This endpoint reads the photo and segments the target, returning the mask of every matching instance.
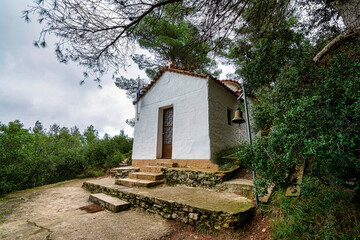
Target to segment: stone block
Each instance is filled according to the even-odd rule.
[[[117,198],[109,196],[105,194],[101,193],[97,193],[95,194],[91,194],[89,198],[89,201],[98,204],[107,209],[113,212],[117,212],[125,210],[129,208],[130,206],[130,204]]]
[[[158,166],[143,166],[145,167],[140,167],[140,171],[142,172],[157,173],[163,173],[163,172],[165,168],[166,167]]]
[[[151,181],[162,180],[164,177],[165,176],[161,173],[156,173],[140,172],[136,172],[134,173],[130,173],[129,176],[130,179],[136,179],[147,180]]]
[[[164,182],[164,180],[151,181],[147,180],[133,179],[128,178],[124,178],[122,179],[117,179],[115,180],[115,184],[124,185],[124,186],[133,187],[151,187],[155,186]]]
[[[197,213],[189,213],[189,218],[193,220],[198,220],[199,214]]]

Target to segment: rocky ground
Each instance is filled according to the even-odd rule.
[[[219,239],[269,239],[269,222],[257,216],[247,225],[243,229],[239,229],[235,232],[210,232],[206,229],[199,229],[183,224],[165,220],[155,215],[150,215],[140,212],[131,210],[118,213],[113,213],[106,210],[93,213],[88,213],[78,208],[91,204],[88,201],[89,193],[82,189],[81,186],[84,180],[74,180],[58,184],[48,185],[43,187],[17,192],[6,196],[0,200],[0,239],[119,239]]]

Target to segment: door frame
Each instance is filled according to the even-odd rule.
[[[156,158],[158,159],[162,159],[163,151],[163,126],[164,110],[166,109],[173,108],[173,120],[175,115],[173,105],[171,104],[172,105],[167,105],[159,108],[158,113],[158,126],[157,137],[156,142],[157,140],[156,154]],[[174,137],[174,134],[173,135]]]

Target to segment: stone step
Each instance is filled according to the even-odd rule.
[[[151,214],[158,214],[166,219],[173,220],[209,229],[224,229],[228,228],[237,229],[246,223],[250,219],[254,212],[253,199],[248,199],[235,193],[221,192],[199,188],[194,188],[178,186],[168,186],[164,185],[153,188],[133,188],[121,187],[114,185],[114,180],[111,178],[102,178],[100,179],[95,179],[84,182],[83,188],[88,190],[110,194],[130,202],[132,208],[137,208]]]
[[[121,167],[116,167],[111,169],[110,171],[113,172],[128,170],[134,170],[138,169],[138,168],[131,166],[119,166]]]
[[[234,192],[246,190],[248,190],[252,191],[254,186],[253,181],[254,180],[244,179],[234,179],[232,180],[223,182],[223,186],[224,185],[230,190]]]
[[[158,173],[163,173],[163,172],[166,168],[167,167],[157,166],[143,166],[145,167],[140,167],[140,172]]]
[[[253,180],[238,178],[240,179],[235,179],[228,181],[223,182],[221,188],[223,190],[225,190],[229,192],[237,192],[249,197],[254,194],[253,193],[254,187]],[[274,186],[270,186],[268,189],[268,194],[264,196],[259,198],[259,201],[264,203],[268,202],[268,201],[270,197]]]
[[[147,188],[155,186],[164,182],[164,180],[151,181],[147,180],[133,179],[127,178],[123,178],[121,179],[117,179],[115,180],[115,184],[131,187],[147,187]]]
[[[98,204],[103,207],[113,212],[117,212],[125,210],[129,208],[130,206],[130,204],[129,203],[114,197],[109,196],[103,193],[98,193],[94,194],[91,194],[89,197],[89,201]]]
[[[164,179],[164,174],[160,173],[155,173],[141,172],[137,172],[135,173],[130,173],[129,176],[130,179],[137,179],[153,181]]]
[[[112,168],[110,171],[111,176],[115,178],[125,178],[127,177],[129,173],[136,172],[140,171],[139,170],[139,168],[130,166],[125,166],[127,167],[120,167]]]
[[[156,163],[151,163],[150,166],[159,166],[172,168],[170,167],[176,167],[178,166],[177,163],[171,162],[154,162]]]

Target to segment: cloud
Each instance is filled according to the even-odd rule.
[[[57,61],[54,52],[53,45],[54,39],[49,38],[49,47],[42,49],[38,49],[32,46],[32,41],[37,38],[41,28],[37,23],[26,24],[20,17],[22,12],[32,1],[22,1],[2,0],[0,4],[0,88],[0,121],[6,124],[10,121],[18,119],[28,128],[33,126],[36,121],[40,120],[47,129],[54,123],[67,127],[77,126],[82,130],[93,124],[101,136],[106,132],[112,135],[118,134],[122,128],[125,133],[132,136],[133,129],[126,124],[125,119],[134,117],[134,109],[130,100],[126,98],[125,92],[115,86],[110,76],[104,76],[102,83],[103,88],[99,89],[95,83],[89,81],[83,86],[79,85],[82,75],[83,69],[73,64],[64,65]],[[132,78],[142,73],[137,69],[132,67]]]
[[[33,126],[38,119],[48,130],[51,124],[56,123],[63,127],[71,127],[76,125],[82,132],[88,125],[94,125],[101,137],[106,133],[113,135],[118,134],[123,128],[126,134],[133,136],[133,129],[124,122],[128,118],[132,118],[135,112],[130,99],[126,98],[125,92],[115,86],[111,77],[107,75],[103,77],[102,82],[103,89],[98,89],[96,84],[91,81],[82,86],[78,85],[82,77],[83,69],[73,64],[64,65],[57,62],[54,50],[54,40],[51,35],[48,39],[48,47],[44,49],[33,48],[32,41],[37,39],[42,27],[36,23],[36,18],[28,25],[21,17],[21,12],[32,5],[32,0],[15,1],[11,0],[0,0],[0,121],[6,124],[10,121],[19,120],[28,128]],[[135,66],[132,66],[120,73],[126,77],[137,78],[138,75],[145,78],[146,74]]]

